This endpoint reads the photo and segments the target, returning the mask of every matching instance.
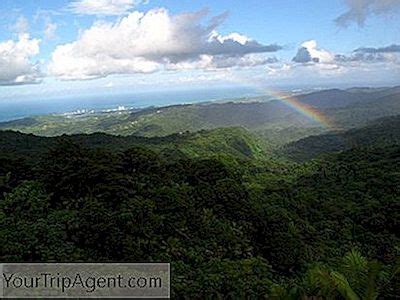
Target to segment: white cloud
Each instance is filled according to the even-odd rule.
[[[77,0],[69,3],[68,9],[77,14],[86,15],[122,15],[127,13],[131,10],[136,6],[142,3],[144,3],[147,1],[139,0]]]
[[[369,53],[373,54],[380,53],[399,53],[400,51],[400,45],[394,44],[388,46],[376,48],[370,47],[362,47],[355,50],[355,52]]]
[[[44,35],[47,40],[51,40],[56,38],[56,32],[58,28],[58,25],[55,23],[49,21],[45,23]]]
[[[335,61],[338,63],[344,64],[348,66],[359,66],[362,64],[375,64],[380,67],[383,64],[388,64],[394,67],[400,65],[400,45],[393,44],[391,45],[377,48],[369,47],[361,47],[354,50],[351,54],[347,55],[339,54],[335,55]]]
[[[381,77],[384,72],[393,76],[400,71],[400,54],[398,45],[391,45],[386,47],[376,48],[359,48],[352,52],[347,54],[337,54],[331,51],[319,48],[315,39],[302,43],[291,63],[287,64],[278,63],[267,67],[267,74],[272,77],[279,78],[296,78],[296,80],[302,77],[312,80],[316,80],[326,78],[345,78],[346,81],[353,77],[355,77],[351,80],[365,78],[370,82],[373,75]],[[390,68],[393,72],[387,72]]]
[[[380,63],[389,63],[396,64],[400,63],[400,46],[395,44],[384,47],[377,48],[363,47],[359,48],[348,54],[337,54],[330,51],[319,48],[315,39],[302,43],[296,55],[292,60],[295,63],[306,65],[317,65],[321,68],[328,69],[334,69],[339,66],[344,67],[359,67],[363,64]]]
[[[323,49],[319,49],[317,46],[317,42],[315,40],[311,40],[303,43],[302,44],[293,60],[294,62],[301,63],[308,63],[312,62],[317,63],[331,63],[333,62],[335,57],[334,54],[328,51]]]
[[[315,84],[326,85],[338,84],[357,85],[366,85],[373,84],[382,85],[387,84],[394,85],[398,83],[397,79],[400,75],[400,65],[395,65],[388,63],[369,63],[353,62],[355,63],[337,64],[284,64],[268,65],[264,76],[253,75],[248,77],[258,85],[262,86],[281,85],[288,85],[293,86],[294,82],[297,86]]]
[[[286,78],[299,79],[303,80],[305,79],[310,80],[310,79],[314,80],[318,78],[325,78],[342,76],[343,74],[347,73],[348,69],[342,65],[330,63],[328,64],[317,63],[299,64],[278,63],[278,64],[267,66],[267,75],[274,78]]]
[[[82,32],[81,36],[74,42],[58,46],[53,53],[49,69],[52,74],[63,79],[88,79],[108,76],[114,74],[150,73],[165,69],[204,69],[227,68],[237,66],[252,66],[269,63],[268,59],[255,54],[278,51],[282,48],[277,45],[263,45],[239,33],[234,33],[224,36],[217,33],[216,28],[226,19],[226,14],[214,17],[206,24],[202,22],[207,13],[206,9],[202,11],[171,16],[166,9],[155,9],[145,13],[133,12],[114,23],[106,22],[97,22],[90,28]]]
[[[249,68],[268,64],[277,62],[277,59],[273,57],[268,58],[263,55],[257,54],[247,54],[242,56],[240,55],[233,56],[217,55],[200,55],[198,60],[192,61],[184,61],[176,63],[170,63],[166,65],[166,70],[192,70],[197,69],[212,70],[232,68]]]
[[[29,21],[23,16],[19,16],[15,24],[13,25],[11,29],[15,32],[19,34],[27,33],[29,30]]]
[[[21,34],[18,41],[8,40],[0,43],[0,85],[11,85],[35,83],[40,79],[41,74],[37,63],[32,63],[31,59],[39,53],[39,45],[40,41],[37,39],[31,39],[28,34]]]
[[[388,15],[398,13],[400,8],[400,0],[344,0],[349,9],[344,13],[334,20],[338,26],[345,27],[349,26],[353,22],[357,23],[359,26],[363,26],[368,16],[373,15]]]
[[[361,64],[386,63],[395,65],[400,63],[400,54],[395,52],[391,53],[371,53],[359,51],[356,51],[349,55],[345,55],[339,54],[334,57],[337,63],[345,64],[348,66],[357,66]]]

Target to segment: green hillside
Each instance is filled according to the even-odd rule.
[[[0,132],[0,260],[9,262],[74,261],[118,262],[125,261],[170,262],[172,267],[172,298],[217,298],[228,292],[234,299],[248,298],[295,299],[315,298],[340,299],[349,293],[362,300],[369,293],[391,300],[398,294],[398,263],[400,240],[398,235],[400,146],[382,146],[351,149],[340,154],[333,154],[326,159],[303,164],[283,162],[262,153],[256,139],[239,127],[199,132],[179,134],[158,138],[96,134],[46,138],[9,131]]]
[[[262,103],[237,103],[233,102],[184,105],[146,109],[142,111],[130,113],[129,112],[109,113],[95,115],[73,116],[54,115],[34,117],[29,119],[7,122],[0,124],[0,128],[18,130],[27,133],[32,133],[47,136],[54,136],[62,134],[92,133],[101,131],[112,134],[148,136],[163,136],[178,132],[193,131],[223,127],[241,126],[250,129],[257,130],[259,126],[270,125],[287,127],[296,126],[318,126],[303,116],[295,112],[284,104],[277,101]]]
[[[34,156],[52,147],[61,141],[74,142],[86,147],[123,151],[131,147],[138,146],[145,147],[164,155],[190,157],[194,158],[199,157],[229,157],[241,160],[257,159],[261,160],[266,158],[264,151],[265,146],[258,139],[242,128],[218,128],[220,129],[205,130],[194,133],[186,132],[163,137],[157,137],[151,138],[132,136],[117,136],[100,133],[96,133],[88,135],[66,135],[52,138],[35,136],[31,134],[28,135],[11,131],[0,131],[0,150],[9,154],[21,154],[27,156]]]
[[[324,134],[322,135],[311,136],[286,145],[278,151],[285,153],[286,156],[297,161],[302,161],[311,159],[323,154],[331,153],[350,149],[354,147],[400,144],[400,116],[394,116],[376,120],[367,126],[350,130],[345,132]]]
[[[387,95],[371,101],[363,103],[357,103],[352,106],[348,107],[333,109],[329,109],[325,112],[329,115],[339,124],[345,128],[349,128],[363,126],[367,125],[371,121],[388,116],[394,116],[400,114],[400,92],[395,94]]]
[[[154,107],[141,110],[80,115],[52,115],[32,117],[20,120],[0,123],[0,129],[8,129],[45,136],[55,136],[63,134],[74,134],[102,132],[115,135],[132,135],[148,137],[165,136],[188,131],[192,132],[225,127],[239,126],[245,128],[265,141],[271,147],[277,147],[309,136],[329,132],[328,128],[306,117],[281,101],[273,100],[263,101],[256,97],[253,101],[238,101],[168,106],[170,107]],[[327,90],[296,96],[299,101],[312,106],[332,119],[340,127],[347,129],[364,126],[369,122],[382,117],[400,114],[400,96],[399,87],[391,88],[372,89],[358,88],[347,90]]]

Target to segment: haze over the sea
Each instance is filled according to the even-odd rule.
[[[4,99],[0,101],[0,122],[32,116],[56,113],[62,113],[85,109],[86,110],[97,110],[95,111],[118,108],[120,105],[129,108],[142,108],[152,106],[166,106],[176,104],[193,103],[216,100],[254,96],[260,95],[260,92],[254,89],[240,87],[242,88],[224,88],[184,90],[147,92],[134,92],[123,94],[111,95],[100,95],[70,96],[42,99],[31,98],[25,99]]]

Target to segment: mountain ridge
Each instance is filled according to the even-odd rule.
[[[324,154],[343,151],[358,147],[366,147],[380,145],[387,145],[400,144],[400,115],[387,117],[376,120],[364,127],[349,130],[344,132],[336,133],[332,133],[310,136],[288,144],[280,149],[287,157],[297,161],[304,161],[312,159]]]
[[[220,127],[243,127],[275,147],[279,147],[285,144],[296,141],[311,135],[326,133],[331,129],[325,125],[312,119],[280,100],[272,100],[266,101],[246,101],[240,102],[230,101],[175,105],[164,107],[151,107],[141,110],[73,116],[50,115],[34,117],[0,124],[0,129],[8,129],[45,136],[55,136],[63,134],[74,134],[104,132],[109,134],[126,136],[133,135],[149,137],[166,136],[176,133],[190,131],[208,130]],[[346,130],[367,125],[371,121],[383,117],[400,114],[400,87],[366,89],[361,87],[344,90],[334,89],[326,90],[295,96],[300,102],[313,107],[321,114],[334,121],[337,126]]]

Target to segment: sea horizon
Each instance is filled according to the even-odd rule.
[[[256,89],[243,87],[233,87],[231,88],[216,88],[204,89],[182,90],[172,90],[152,92],[132,92],[124,94],[88,95],[78,96],[74,95],[62,97],[57,97],[42,99],[4,99],[0,101],[0,122],[6,122],[34,116],[67,113],[82,110],[88,111],[93,110],[97,111],[114,109],[122,106],[133,109],[141,109],[154,106],[167,106],[181,104],[189,104],[228,99],[235,99],[245,97],[255,97],[263,94]]]

